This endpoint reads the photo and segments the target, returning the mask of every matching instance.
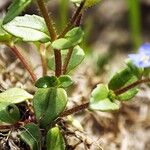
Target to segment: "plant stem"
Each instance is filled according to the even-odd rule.
[[[48,69],[47,65],[46,54],[46,48],[44,44],[41,44],[40,49],[40,53],[42,65],[43,72],[43,76],[47,75],[47,67]]]
[[[24,126],[25,125],[31,122],[36,122],[35,119],[27,119],[22,122],[17,122],[16,124],[8,125],[0,125],[0,130],[13,129],[17,129]]]
[[[45,6],[45,4],[43,0],[37,0],[37,3],[41,13],[46,23],[51,39],[51,43],[52,42],[57,39],[57,33],[56,33],[52,18],[48,15],[48,12]],[[62,67],[61,52],[58,50],[54,49],[55,61],[55,74],[56,76],[60,76],[62,71]]]
[[[57,39],[57,34],[54,27],[52,18],[50,16],[48,13],[47,8],[45,6],[44,0],[37,0],[37,3],[41,13],[44,19],[48,29],[52,42],[53,41]]]
[[[81,111],[82,111],[88,108],[89,104],[89,102],[85,103],[80,105],[67,110],[62,113],[61,113],[60,117],[64,117],[78,112]]]
[[[10,46],[12,45],[7,45],[13,52],[16,56],[21,62],[26,69],[29,73],[31,77],[34,82],[38,79],[37,78],[34,72],[31,67],[28,63],[26,59],[24,57],[19,51],[15,45]]]
[[[71,56],[73,52],[73,48],[71,48],[69,49],[64,62],[63,69],[63,74],[66,74],[68,65],[71,58]],[[82,18],[82,14],[79,14],[78,18],[76,20],[75,24],[76,26],[80,26],[81,18]]]
[[[77,9],[71,20],[67,25],[66,27],[59,36],[58,38],[63,38],[65,35],[72,27],[80,15],[81,12],[84,6],[85,2],[85,1],[86,0],[82,1],[80,5]]]
[[[58,19],[59,23],[58,21],[60,28],[61,29],[63,29],[68,21],[68,16],[69,2],[68,0],[59,0],[59,21]]]
[[[140,84],[150,82],[150,78],[145,78],[147,79],[143,79],[133,82],[133,83],[122,88],[118,89],[114,91],[116,95],[119,95],[131,89]]]
[[[141,32],[141,14],[140,5],[140,1],[138,0],[127,0],[129,12],[129,22],[131,33],[132,42],[133,46],[133,47],[136,51],[137,49],[140,45],[142,43]]]
[[[150,78],[145,78],[147,79],[144,79],[136,81],[133,83],[129,85],[114,91],[116,95],[122,94],[123,93],[140,84],[150,82]],[[64,117],[78,112],[81,111],[82,111],[88,108],[89,104],[89,102],[88,102],[84,104],[82,104],[80,105],[67,110],[63,112],[60,116],[60,117]]]
[[[66,74],[68,65],[73,51],[73,48],[71,48],[69,49],[64,62],[63,69],[63,74]]]

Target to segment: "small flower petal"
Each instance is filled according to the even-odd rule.
[[[130,54],[128,55],[130,59],[133,63],[135,65],[138,67],[141,67],[140,64],[139,60],[141,59],[141,54]]]
[[[139,49],[139,53],[143,53],[147,55],[150,55],[150,43],[146,43],[142,45],[141,45]]]
[[[150,56],[146,55],[142,53],[138,54],[132,54],[128,55],[131,60],[133,63],[135,65],[140,68],[145,68],[150,67]]]

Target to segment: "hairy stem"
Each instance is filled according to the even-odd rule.
[[[57,34],[55,30],[55,28],[53,24],[53,20],[52,19],[48,13],[48,12],[45,6],[44,0],[37,0],[37,3],[41,13],[44,19],[48,29],[51,39],[53,42],[56,38],[57,40]]]
[[[73,48],[71,48],[69,49],[64,62],[63,69],[63,74],[66,74],[68,65],[73,51]]]
[[[37,3],[41,13],[46,23],[51,39],[51,41],[53,41],[57,39],[57,33],[56,33],[52,18],[50,16],[48,13],[47,8],[46,10],[45,4],[43,0],[37,0]],[[54,51],[55,59],[55,74],[56,76],[60,76],[62,71],[62,66],[61,53],[60,51],[55,49]]]
[[[85,2],[85,1],[86,0],[82,1],[80,5],[77,9],[71,20],[67,25],[66,27],[59,36],[58,38],[60,38],[64,37],[66,33],[70,30],[80,15],[81,12],[84,6]]]
[[[116,95],[119,95],[135,87],[140,84],[145,83],[146,83],[150,82],[150,78],[145,78],[147,79],[142,79],[134,82],[131,84],[121,88],[114,91]]]
[[[71,58],[73,52],[73,48],[71,48],[69,49],[64,62],[63,69],[63,74],[66,74],[68,65]],[[80,26],[81,18],[82,18],[82,14],[79,14],[78,18],[76,20],[75,24],[76,26]]]
[[[43,72],[43,76],[47,75],[47,67],[48,69],[47,65],[46,54],[46,49],[45,45],[41,44],[40,49],[40,53],[42,66]]]
[[[138,85],[143,83],[147,83],[150,82],[150,78],[146,78],[148,79],[144,79],[136,81],[133,83],[129,85],[119,89],[115,91],[114,91],[116,95],[122,94],[123,93],[133,88]],[[79,105],[80,106],[76,106],[63,112],[60,116],[61,117],[63,117],[76,113],[80,111],[82,111],[88,108],[89,104],[89,102],[87,102],[87,103]]]
[[[31,118],[33,119],[29,118],[31,119],[27,119],[22,122],[19,122],[19,120],[16,124],[8,125],[0,125],[0,130],[14,129],[17,129],[24,126],[25,125],[31,122],[36,122],[35,119]]]
[[[38,79],[37,78],[33,70],[30,65],[29,65],[27,61],[24,57],[19,51],[15,45],[10,46],[12,45],[7,45],[12,51],[21,62],[26,69],[29,73],[31,77],[34,82]]]
[[[78,112],[81,111],[82,111],[88,108],[89,104],[89,102],[82,104],[78,106],[74,107],[63,112],[60,116],[60,117],[64,117]]]

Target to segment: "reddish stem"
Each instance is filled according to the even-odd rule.
[[[74,24],[80,15],[81,12],[84,6],[85,2],[85,1],[86,0],[82,1],[80,5],[77,9],[71,20],[67,25],[66,27],[59,36],[58,38],[63,38],[65,35],[70,29]]]
[[[55,41],[57,39],[57,35],[54,25],[53,21],[48,12],[46,6],[45,8],[45,4],[43,0],[37,0],[37,3],[41,13],[46,23],[51,39],[51,42]],[[56,76],[60,76],[62,71],[62,67],[61,52],[58,50],[54,49],[55,63],[55,74]]]
[[[144,79],[136,81],[131,84],[121,88],[114,91],[116,95],[119,95],[131,89],[140,84],[150,82],[150,78],[146,78],[148,79]]]
[[[64,75],[67,71],[67,68],[72,54],[73,50],[73,48],[71,48],[69,49],[64,62],[63,69],[63,73]]]
[[[81,111],[82,111],[88,108],[89,104],[89,102],[82,104],[78,106],[74,107],[63,112],[60,116],[60,117],[64,117],[78,112]]]
[[[15,45],[12,46],[8,45],[9,47],[13,52],[16,56],[21,62],[26,69],[29,73],[31,77],[34,82],[38,79],[37,78],[34,72],[31,67],[28,63],[26,59],[24,57],[19,51]]]

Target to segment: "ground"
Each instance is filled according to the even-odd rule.
[[[108,150],[150,150],[150,96],[149,87],[142,85],[138,94],[132,101],[123,103],[119,111],[113,112],[100,112],[96,111],[92,112],[87,110],[76,114],[67,118],[63,118],[57,123],[60,125],[65,136],[68,144],[67,148],[70,150],[74,149],[77,150],[101,150],[99,149]],[[107,83],[112,75],[116,71],[124,65],[124,59],[126,59],[128,54],[132,52],[132,45],[129,27],[127,22],[128,16],[128,9],[125,1],[115,0],[103,1],[101,5],[93,8],[87,13],[85,18],[91,20],[94,26],[91,27],[90,37],[88,41],[91,50],[84,61],[72,74],[75,84],[69,91],[69,103],[67,107],[68,108],[87,102],[89,99],[90,93],[97,83]],[[34,88],[28,74],[16,59],[12,53],[5,46],[1,45],[0,48],[0,87],[1,91],[15,86],[23,88],[34,94]],[[24,143],[20,142],[17,136],[17,130],[12,129],[8,131],[2,131],[0,134],[0,149],[5,150],[10,149],[12,150],[27,149]],[[150,5],[149,0],[141,0],[142,20],[142,33],[143,41],[148,42],[150,39],[149,28],[150,22]],[[40,68],[39,64],[40,60],[35,51],[33,46],[29,45],[24,46],[30,50],[25,54],[27,55],[31,54],[31,57],[34,56],[34,63],[35,71],[39,77],[40,75]],[[106,54],[109,54],[104,65],[99,62]],[[75,120],[73,122],[67,120]],[[33,62],[32,57],[30,62]]]

